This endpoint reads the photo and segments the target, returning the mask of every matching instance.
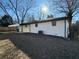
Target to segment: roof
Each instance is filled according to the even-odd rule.
[[[20,25],[18,24],[14,24],[12,25],[7,26],[9,27],[16,27]]]
[[[54,21],[66,20],[69,18],[67,17],[61,17],[57,18],[50,18],[46,20],[36,21],[29,22],[20,24],[21,25],[27,25],[39,23],[42,23]]]

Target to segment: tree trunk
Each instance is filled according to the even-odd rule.
[[[23,25],[21,28],[21,32],[23,32]],[[23,23],[23,19],[22,18],[21,23]]]
[[[70,40],[74,39],[72,37],[72,27],[71,29],[72,23],[72,17],[69,17],[68,21],[69,23],[69,36]]]

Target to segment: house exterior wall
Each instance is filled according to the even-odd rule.
[[[21,26],[19,26],[19,32],[26,32],[30,32],[30,29],[29,31],[30,27],[28,24],[27,26],[25,25]],[[23,31],[22,30],[23,28]]]
[[[24,24],[23,26],[23,32],[25,32],[38,33],[39,31],[43,31],[44,34],[53,35],[64,37],[65,37],[64,35],[65,33],[65,29],[64,25],[65,27],[64,20],[60,20],[62,21],[56,21],[56,26],[52,26],[52,22],[50,22],[38,23],[38,27],[35,27],[35,24],[26,25],[28,26],[26,28]],[[68,36],[68,22],[66,20],[66,37]]]

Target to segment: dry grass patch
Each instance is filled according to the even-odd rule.
[[[0,59],[31,59],[29,57],[20,50],[17,48],[16,47],[9,39],[4,39],[6,40],[0,40]]]

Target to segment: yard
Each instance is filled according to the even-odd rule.
[[[63,40],[63,38],[52,36],[43,35],[30,33],[6,33],[8,34],[4,34],[0,35],[0,40],[1,38],[0,43],[0,59],[2,59],[3,56],[3,59],[18,59],[16,58],[13,57],[16,56],[17,56],[21,54],[22,52],[22,55],[20,57],[25,57],[23,58],[22,59],[26,58],[24,59],[31,59],[29,58],[34,59],[79,59],[79,41],[76,41],[72,40],[74,41],[67,40]],[[2,52],[2,49],[4,51]],[[20,53],[17,52],[20,51]],[[1,54],[3,53],[4,53],[5,54]],[[11,57],[6,57],[9,56]],[[17,58],[20,59],[19,57]],[[3,43],[4,42],[6,43]]]
[[[0,40],[0,59],[31,59],[19,49],[15,46],[14,45],[9,39],[4,39],[6,40]]]

